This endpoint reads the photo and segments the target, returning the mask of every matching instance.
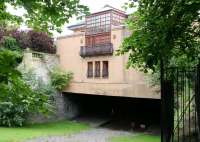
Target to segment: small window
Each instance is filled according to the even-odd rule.
[[[109,75],[109,71],[108,67],[109,69],[108,61],[103,61],[103,68],[102,73],[102,77],[107,78]]]
[[[100,77],[100,61],[95,61],[95,77]]]
[[[87,76],[89,78],[93,77],[93,62],[88,62]]]

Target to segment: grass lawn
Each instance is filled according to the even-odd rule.
[[[8,128],[0,127],[0,142],[23,142],[23,140],[26,140],[32,138],[41,136],[56,135],[68,135],[74,133],[79,132],[82,130],[89,129],[89,126],[85,125],[87,124],[83,124],[67,121],[63,121],[61,122],[47,123],[43,124],[39,124],[29,125],[24,127],[18,128]]]
[[[112,142],[160,142],[161,140],[160,141],[160,136],[155,136],[142,134],[138,134],[140,135],[132,136],[117,137],[112,138],[111,141]]]

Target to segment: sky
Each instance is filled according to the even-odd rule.
[[[112,6],[118,9],[123,10],[125,10],[121,7],[125,4],[123,3],[130,1],[128,0],[80,0],[80,3],[89,7],[91,13],[94,12],[98,11],[99,10],[107,4]],[[55,37],[60,37],[58,36],[68,35],[72,33],[71,31],[67,29],[68,26],[76,23],[77,22],[76,17],[74,17],[69,20],[69,23],[65,24],[62,29],[63,29],[63,32],[61,33],[56,33],[55,31],[54,36]],[[23,9],[15,10],[10,7],[9,6],[8,11],[14,14],[19,16],[23,15],[24,11]],[[26,29],[27,27],[24,25],[21,26],[22,29]],[[133,12],[133,10],[129,10],[129,11],[126,12],[129,13]]]

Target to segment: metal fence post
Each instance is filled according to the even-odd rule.
[[[198,128],[200,129],[200,61],[199,59],[199,63],[197,67],[197,75],[196,90],[195,97],[196,103],[197,117],[198,123],[197,121],[198,125]],[[200,130],[197,130],[199,131],[198,134],[199,132],[200,134]]]
[[[164,75],[163,61],[161,57],[160,64],[160,82],[161,96],[161,114],[160,118],[161,120],[161,125],[160,123],[161,127],[161,142],[165,142],[164,139],[164,122],[163,118],[164,118],[163,114],[165,113],[164,110],[164,92],[163,94],[164,90],[163,86],[164,87],[163,85]]]

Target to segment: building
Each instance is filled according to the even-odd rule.
[[[115,55],[116,50],[118,50],[124,38],[128,36],[130,33],[127,29],[123,23],[127,16],[123,11],[114,8],[110,6],[106,5],[101,11],[97,12],[85,17],[85,22],[79,23],[75,25],[69,26],[68,28],[73,31],[73,34],[67,36],[59,37],[56,42],[57,46],[57,54],[59,55],[61,67],[66,70],[74,72],[74,77],[69,87],[64,90],[64,92],[83,94],[97,95],[112,96],[131,97],[136,98],[143,98],[160,99],[160,94],[155,91],[156,89],[151,86],[146,79],[145,74],[134,69],[127,69],[126,66],[128,59],[128,55],[118,56]]]

